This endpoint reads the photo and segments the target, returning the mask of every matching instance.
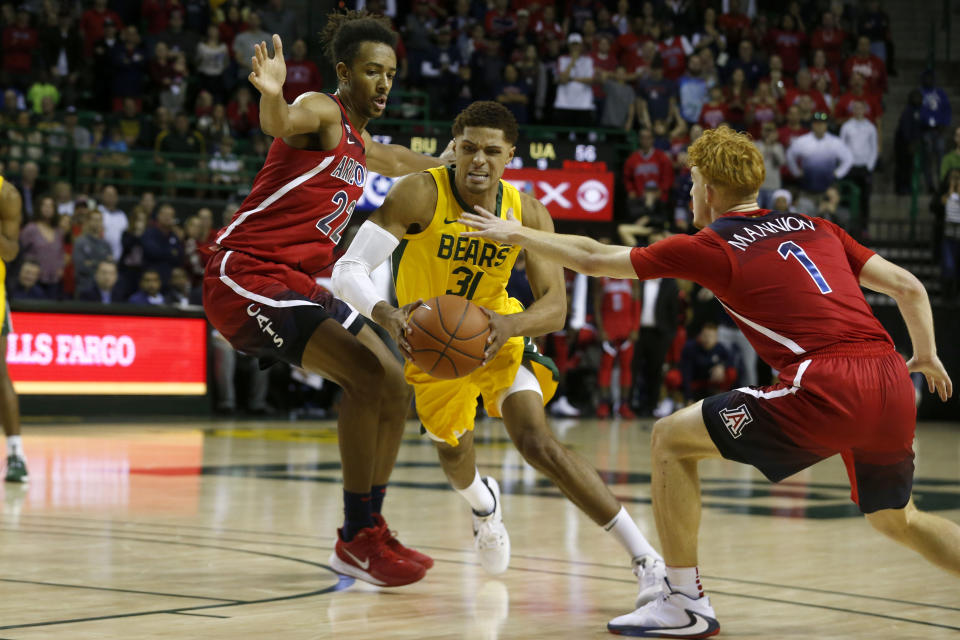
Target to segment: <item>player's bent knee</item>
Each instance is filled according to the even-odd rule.
[[[385,371],[380,361],[374,354],[364,347],[361,346],[350,354],[350,361],[352,366],[348,368],[341,384],[345,393],[353,395],[380,396],[384,391]]]

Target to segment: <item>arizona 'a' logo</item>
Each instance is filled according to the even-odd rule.
[[[744,403],[738,407],[730,409],[720,409],[719,414],[728,430],[735,439],[742,435],[744,427],[754,420]]]

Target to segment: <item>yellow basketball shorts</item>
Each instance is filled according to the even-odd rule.
[[[473,429],[478,396],[482,396],[487,413],[493,417],[501,417],[499,408],[502,394],[513,385],[521,366],[525,366],[535,375],[541,391],[544,405],[552,398],[557,386],[559,373],[553,361],[539,353],[531,338],[514,337],[507,342],[490,362],[464,377],[448,380],[433,378],[408,361],[405,367],[405,378],[414,388],[418,414],[424,428],[433,438],[455,446],[459,443],[459,437],[465,432]]]

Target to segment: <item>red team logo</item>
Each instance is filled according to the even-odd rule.
[[[738,438],[742,435],[744,427],[753,421],[753,419],[745,404],[741,404],[740,406],[732,409],[720,409],[719,414],[724,424],[734,439]]]

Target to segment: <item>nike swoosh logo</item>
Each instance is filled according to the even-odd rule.
[[[459,221],[459,219],[448,220],[445,217],[443,222],[446,224],[451,224],[458,223]]]
[[[347,139],[347,143],[350,144],[358,144],[354,141],[348,136]]]
[[[364,561],[362,561],[353,554],[345,548],[343,550],[358,566],[364,570],[368,570],[370,562],[369,558]]]
[[[684,627],[666,628],[660,628],[656,629],[657,634],[662,637],[696,637],[697,635],[705,633],[720,626],[715,621],[708,619],[700,614],[693,612],[689,610],[685,610],[690,617],[690,624]]]

